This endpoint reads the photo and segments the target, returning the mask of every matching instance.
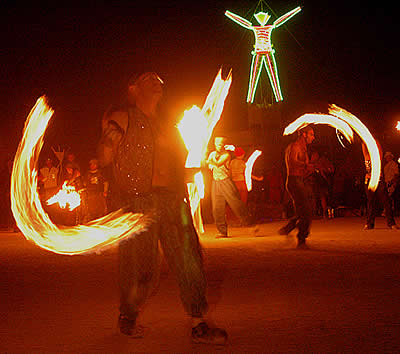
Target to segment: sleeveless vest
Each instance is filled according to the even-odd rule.
[[[128,123],[126,131],[117,151],[114,166],[114,174],[115,180],[119,187],[121,193],[126,193],[131,197],[150,194],[152,190],[153,162],[154,152],[154,136],[151,125],[147,117],[141,111],[134,107],[128,107]]]

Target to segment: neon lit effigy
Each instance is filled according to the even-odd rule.
[[[309,124],[326,124],[335,128],[342,133],[345,138],[351,143],[353,140],[353,130],[357,133],[364,142],[371,158],[371,178],[368,187],[371,191],[375,191],[378,185],[381,168],[381,164],[379,150],[376,142],[366,126],[355,116],[343,109],[335,105],[331,105],[329,108],[329,115],[325,114],[306,114],[300,117],[285,128],[283,135],[288,135],[293,133],[299,129],[303,128]]]
[[[225,15],[232,20],[248,30],[252,30],[255,36],[255,42],[254,49],[252,52],[252,60],[247,98],[247,103],[252,103],[254,100],[255,94],[263,65],[265,65],[276,102],[283,101],[278,74],[277,66],[274,55],[274,50],[271,43],[271,34],[274,29],[282,25],[302,10],[300,6],[279,17],[272,25],[266,25],[270,17],[269,13],[259,12],[253,15],[261,26],[255,26],[249,21],[229,11],[225,11]]]

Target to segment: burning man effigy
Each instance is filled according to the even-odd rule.
[[[141,212],[152,215],[153,221],[148,230],[132,238],[127,238],[120,243],[120,307],[119,326],[121,333],[135,337],[143,337],[143,329],[137,325],[137,317],[147,299],[158,282],[160,267],[159,242],[171,270],[176,274],[180,290],[181,299],[186,312],[193,318],[192,341],[216,344],[225,344],[227,337],[226,331],[209,327],[203,318],[207,310],[206,289],[201,250],[197,233],[194,228],[184,179],[185,149],[175,126],[170,125],[166,119],[159,114],[158,105],[163,95],[163,80],[154,72],[145,72],[130,78],[128,85],[127,99],[125,104],[107,112],[104,117],[102,127],[102,136],[99,146],[99,161],[102,166],[111,166],[113,170],[113,179],[110,183],[111,197],[114,208],[123,208],[128,211]]]

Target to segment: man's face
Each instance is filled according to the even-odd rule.
[[[307,130],[304,134],[305,140],[306,140],[306,144],[311,144],[315,139],[314,130],[312,129]]]
[[[138,93],[148,98],[155,99],[161,99],[163,92],[163,82],[159,76],[153,72],[145,73],[140,76],[136,81],[134,86],[138,87]]]
[[[214,144],[215,144],[216,151],[219,152],[223,152],[225,149],[224,150],[225,142],[223,138],[215,138]]]

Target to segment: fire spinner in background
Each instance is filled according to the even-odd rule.
[[[226,16],[243,27],[249,30],[252,30],[255,36],[255,42],[254,49],[252,52],[252,60],[247,98],[247,103],[253,103],[262,68],[265,65],[276,102],[283,101],[278,74],[277,66],[274,55],[275,50],[272,48],[271,39],[272,31],[282,25],[302,10],[298,7],[280,17],[271,25],[266,25],[271,16],[265,12],[259,12],[253,15],[261,26],[255,26],[249,21],[229,11],[224,12]]]

